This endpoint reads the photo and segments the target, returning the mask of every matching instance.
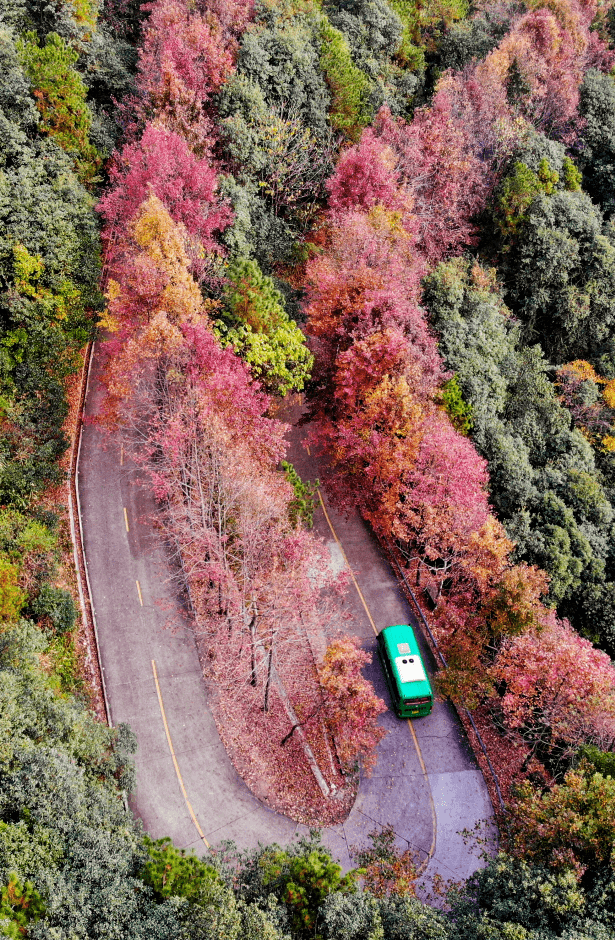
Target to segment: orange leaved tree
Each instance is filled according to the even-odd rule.
[[[377,723],[378,715],[387,710],[384,701],[376,696],[372,685],[362,674],[362,670],[371,660],[371,656],[360,648],[359,640],[355,637],[343,636],[330,643],[318,671],[325,702],[326,721],[335,740],[342,768],[347,772],[355,768],[359,761],[366,770],[372,767],[375,760],[375,748],[386,732]]]

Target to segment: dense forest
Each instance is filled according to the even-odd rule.
[[[615,12],[595,0],[339,0],[0,0],[0,865],[0,933],[13,938],[172,937],[352,940],[607,939],[615,929],[615,449]],[[133,734],[96,722],[82,671],[63,502],[70,392],[95,328],[105,335],[106,427],[124,440],[156,488],[167,538],[177,548],[199,626],[210,644],[235,656],[236,674],[211,673],[220,688],[240,680],[266,717],[273,662],[281,678],[294,635],[321,621],[338,588],[310,526],[313,492],[285,461],[281,400],[301,392],[310,410],[310,444],[328,456],[326,489],[341,507],[355,507],[405,564],[407,576],[432,606],[431,621],[448,663],[439,688],[490,722],[490,741],[507,752],[505,850],[435,910],[418,902],[397,851],[382,837],[356,861],[360,871],[344,875],[316,838],[242,854],[227,846],[202,860],[147,838],[124,804],[132,783]],[[345,774],[371,758],[381,704],[360,674],[363,653],[342,640],[330,648],[315,678],[327,694],[326,724],[338,743]]]

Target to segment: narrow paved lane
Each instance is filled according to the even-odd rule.
[[[119,447],[107,442],[98,427],[86,423],[83,432],[78,481],[85,551],[112,723],[128,722],[137,736],[138,746],[136,757],[137,787],[130,803],[152,838],[170,836],[177,845],[200,849],[204,839],[211,844],[233,838],[243,847],[274,841],[288,842],[300,827],[259,803],[237,775],[223,747],[209,709],[197,651],[190,626],[175,591],[165,553],[152,526],[156,504],[147,488],[139,484],[135,468],[124,461]],[[85,418],[98,414],[102,394],[98,381],[99,359],[95,351]],[[168,744],[171,738],[175,760]],[[160,696],[152,663],[156,669]]]
[[[468,845],[461,834],[483,820],[491,820],[493,811],[485,783],[455,712],[447,700],[438,700],[431,715],[411,722],[399,720],[391,710],[381,720],[389,733],[380,746],[377,765],[371,777],[363,780],[353,811],[339,833],[346,847],[363,843],[368,832],[377,827],[392,825],[401,844],[405,842],[417,852],[426,867],[427,881],[437,874],[446,880],[467,878],[479,865],[482,847]],[[389,704],[390,699],[376,652],[376,633],[389,624],[410,623],[415,627],[423,655],[430,671],[434,671],[433,660],[415,616],[378,544],[356,512],[347,517],[334,511],[323,493],[326,514],[320,509],[315,512],[314,527],[327,543],[333,559],[349,565],[354,577],[346,601],[352,616],[352,631],[360,637],[364,648],[373,654],[372,664],[367,673],[380,696]],[[319,479],[319,464],[301,443],[305,433],[298,425],[300,410],[296,408],[285,413],[285,419],[294,423],[289,433],[289,459],[305,481]]]
[[[85,423],[78,476],[85,551],[112,722],[128,722],[137,735],[137,788],[130,801],[151,837],[169,836],[179,845],[197,849],[232,837],[242,849],[273,840],[284,843],[304,829],[258,802],[237,775],[221,743],[210,712],[193,635],[173,584],[170,566],[151,522],[156,512],[153,498],[115,444],[106,442],[97,426]],[[324,839],[345,866],[350,865],[349,848],[364,842],[369,830],[391,824],[402,845],[411,845],[427,866],[427,877],[437,872],[446,879],[467,877],[479,864],[457,833],[492,814],[489,798],[458,721],[447,702],[438,702],[432,715],[408,725],[389,712],[382,719],[389,733],[379,748],[377,765],[371,777],[362,781],[357,802],[345,825],[324,832]],[[357,632],[366,649],[375,650],[375,627],[414,619],[389,567],[361,520],[353,516],[346,520],[329,511],[335,537],[321,509],[314,523],[328,543],[334,565],[349,563],[364,600],[353,586],[346,601],[353,618],[343,627]],[[318,469],[299,443],[299,431],[292,431],[291,458],[303,476],[314,479]],[[96,415],[100,406],[99,358],[95,353],[85,417]],[[377,661],[369,673],[380,695],[388,697]]]

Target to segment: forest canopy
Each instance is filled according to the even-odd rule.
[[[591,0],[449,0],[253,0],[0,0],[0,933],[10,937],[178,937],[350,940],[603,938],[613,932],[615,649],[615,12]],[[285,397],[301,392],[309,409],[311,445],[327,456],[326,492],[343,508],[355,508],[395,553],[425,603],[447,663],[439,687],[487,723],[489,740],[516,757],[505,780],[510,834],[505,849],[436,911],[416,901],[406,880],[383,892],[361,874],[344,875],[315,836],[290,846],[198,858],[144,835],[121,799],[132,784],[132,733],[96,722],[78,674],[75,601],[61,575],[62,524],[48,497],[63,480],[68,390],[96,327],[106,333],[106,426],[130,441],[160,501],[163,530],[181,555],[200,625],[213,644],[236,655],[237,675],[267,715],[275,654],[282,684],[285,652],[294,636],[325,617],[327,591],[339,591],[311,525],[313,493],[287,462],[279,409]],[[360,674],[366,655],[347,637],[327,653],[320,680],[347,654],[352,668],[335,676],[323,723],[342,746],[345,774],[368,762],[380,737],[376,719],[384,706]],[[359,729],[341,719],[351,684],[365,720]],[[149,417],[146,444],[129,436],[142,415]]]

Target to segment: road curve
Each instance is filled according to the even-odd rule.
[[[152,524],[156,509],[152,496],[114,442],[106,440],[98,427],[87,420],[98,414],[103,394],[99,382],[100,358],[95,347],[77,475],[84,548],[112,724],[127,722],[137,735],[137,785],[130,804],[151,837],[170,836],[177,845],[199,850],[231,838],[243,849],[263,841],[285,843],[306,829],[269,809],[252,795],[234,769],[222,745],[208,707],[206,690],[190,625],[170,579],[170,566]],[[448,880],[465,878],[480,865],[479,856],[465,845],[460,832],[493,815],[487,791],[456,716],[447,702],[437,702],[432,714],[409,725],[388,712],[381,719],[389,732],[379,747],[377,765],[371,777],[361,781],[357,802],[345,824],[323,831],[323,838],[344,867],[350,867],[350,847],[364,843],[368,831],[391,824],[401,845],[415,848],[430,882],[435,873]],[[357,515],[342,519],[328,507],[330,525],[322,510],[316,513],[315,526],[327,541],[334,566],[349,563],[356,582],[348,597],[352,628],[368,650],[375,650],[375,630],[388,624],[415,620],[384,557]],[[292,429],[290,458],[303,476],[314,479],[318,469],[299,443],[299,431]],[[368,672],[379,694],[387,699],[386,688],[376,660]]]
[[[459,720],[449,701],[436,700],[431,715],[410,722],[397,719],[391,710],[380,719],[389,732],[379,747],[378,762],[371,777],[362,780],[355,806],[342,829],[345,847],[365,842],[365,835],[377,826],[393,825],[400,843],[412,847],[421,859],[427,883],[437,874],[446,881],[466,879],[482,862],[480,856],[486,846],[463,837],[462,833],[485,821],[481,837],[492,834],[493,811],[486,786]],[[430,672],[434,672],[435,664],[414,613],[378,544],[356,512],[346,516],[335,512],[321,492],[324,511],[315,512],[314,527],[327,543],[332,557],[350,568],[353,580],[346,601],[352,615],[352,631],[360,637],[364,648],[374,654],[367,674],[378,693],[388,704],[390,700],[376,651],[376,632],[389,624],[408,623],[414,625],[423,656]],[[288,458],[303,479],[315,481],[319,476],[319,464],[302,444],[304,433],[299,426],[300,407],[285,410],[283,418],[291,423]]]

